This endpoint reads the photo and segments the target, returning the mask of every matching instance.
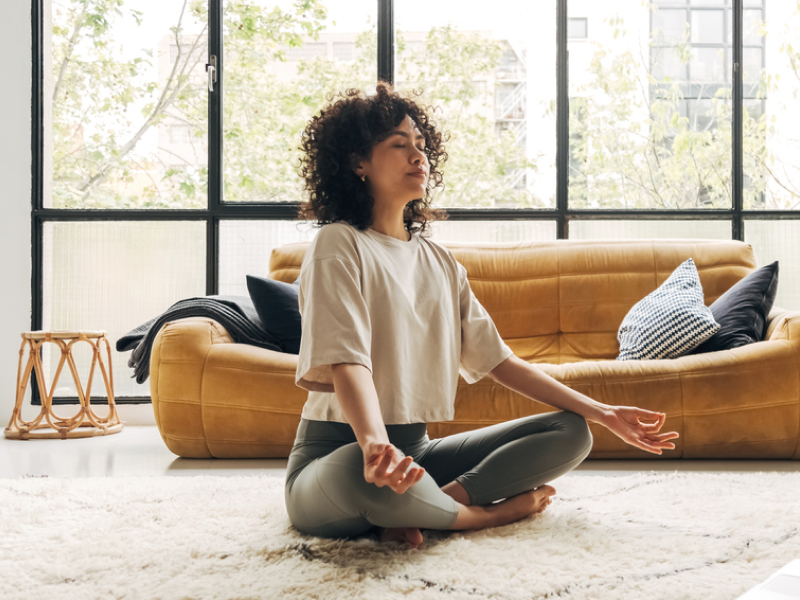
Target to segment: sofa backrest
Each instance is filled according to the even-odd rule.
[[[757,267],[751,244],[729,240],[559,240],[551,242],[490,243],[468,242],[441,242],[466,269],[472,290],[492,317],[502,337],[518,356],[532,362],[564,363],[588,360],[613,360],[620,353],[616,335],[623,318],[634,304],[661,285],[679,264],[691,257],[697,266],[707,306]],[[270,278],[292,283],[298,276],[303,257],[311,242],[299,242],[273,249],[270,259]]]

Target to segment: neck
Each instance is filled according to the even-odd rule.
[[[410,233],[406,230],[403,218],[403,209],[398,212],[391,212],[375,210],[373,214],[373,221],[370,227],[374,230],[389,236],[405,242],[410,240]]]

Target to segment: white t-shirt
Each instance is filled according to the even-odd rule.
[[[298,301],[303,326],[295,384],[310,391],[301,416],[311,420],[348,422],[334,392],[331,364],[354,363],[363,365],[371,371],[385,425],[453,420],[459,372],[469,384],[477,382],[513,353],[500,336],[492,320],[469,286],[466,269],[455,259],[450,250],[416,233],[406,242],[368,228],[362,231],[346,222],[324,224],[306,251],[301,267]]]

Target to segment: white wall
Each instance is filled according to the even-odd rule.
[[[5,428],[9,421],[14,404],[21,332],[30,330],[31,318],[31,242],[30,238],[31,174],[31,129],[30,124],[31,90],[31,8],[29,0],[4,3],[3,16],[0,20],[0,38],[9,52],[4,62],[0,96],[0,170],[2,213],[0,221],[0,278],[2,284],[2,317],[0,321],[0,427]]]
[[[31,5],[30,0],[18,0],[3,4],[3,16],[0,20],[0,37],[9,51],[7,60],[3,61],[3,73],[0,85],[0,171],[2,214],[0,225],[0,276],[2,314],[0,318],[0,429],[8,425],[15,401],[17,372],[21,340],[20,333],[31,329],[31,163]],[[126,425],[155,424],[152,405],[144,405],[119,407],[120,417]],[[27,401],[23,417],[28,420],[38,413],[38,407],[31,407]],[[75,412],[65,407],[59,414],[70,416]],[[97,410],[100,415],[107,413],[104,407]]]

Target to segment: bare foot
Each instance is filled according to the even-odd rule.
[[[376,527],[379,535],[380,542],[394,542],[402,544],[406,543],[412,548],[417,548],[423,543],[423,537],[419,528],[386,528]]]
[[[508,524],[517,521],[533,514],[543,512],[552,501],[552,497],[555,493],[555,489],[547,484],[536,489],[513,496],[495,504],[483,507],[488,513],[494,516],[494,522],[489,526],[496,526]]]

